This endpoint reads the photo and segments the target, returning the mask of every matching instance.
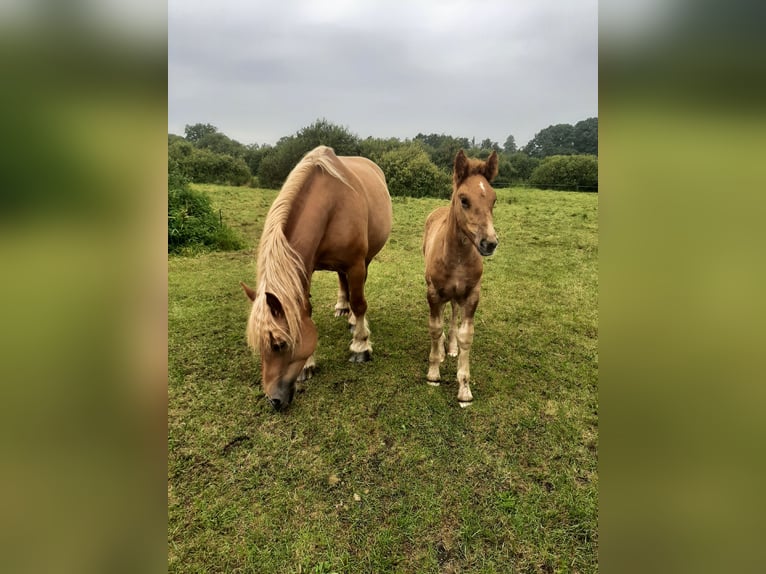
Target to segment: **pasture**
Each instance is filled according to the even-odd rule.
[[[247,239],[248,250],[169,258],[168,565],[169,572],[339,573],[408,572],[426,573],[597,572],[598,328],[598,195],[521,189],[499,189],[494,223],[501,241],[495,254],[486,259],[471,358],[473,404],[463,409],[457,404],[456,358],[446,357],[440,388],[425,384],[430,344],[421,241],[426,215],[447,200],[393,197],[394,226],[388,243],[370,266],[366,290],[374,358],[369,364],[348,363],[349,334],[345,319],[333,317],[338,277],[328,272],[315,273],[312,290],[313,316],[319,332],[316,373],[286,412],[275,413],[261,392],[259,360],[247,347],[244,333],[250,304],[237,282],[254,283],[256,250],[264,219],[277,191],[204,185],[225,220]]]

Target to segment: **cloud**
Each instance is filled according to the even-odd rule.
[[[169,130],[181,134],[185,123],[211,122],[225,133],[244,142],[272,143],[321,117],[346,126],[361,136],[411,138],[419,132],[441,132],[480,139],[489,137],[502,143],[510,133],[521,143],[552,123],[575,122],[597,114],[597,10],[595,1],[562,5],[545,2],[314,2],[251,3],[231,1],[212,3],[170,1],[169,6]]]

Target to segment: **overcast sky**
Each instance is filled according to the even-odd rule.
[[[210,123],[227,135],[243,143],[274,143],[321,118],[346,127],[359,136],[411,138],[421,132],[494,140],[502,145],[509,134],[522,146],[538,131],[553,124],[575,122],[598,115],[597,64],[597,0],[475,0],[471,1],[323,0],[168,0],[169,49],[168,132],[184,135],[185,124]]]

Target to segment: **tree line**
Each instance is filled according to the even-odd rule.
[[[170,164],[190,181],[198,183],[214,183],[279,188],[291,170],[304,154],[318,145],[331,146],[338,155],[361,155],[374,161],[385,171],[391,195],[448,197],[451,192],[451,172],[455,154],[463,148],[469,156],[485,159],[495,150],[499,156],[499,171],[496,185],[530,185],[543,188],[597,190],[598,118],[592,117],[573,124],[556,124],[541,130],[522,148],[518,148],[513,135],[509,135],[502,146],[488,138],[476,143],[475,139],[439,134],[418,134],[412,139],[359,137],[346,128],[321,119],[291,135],[280,138],[275,145],[243,144],[226,136],[213,125],[200,123],[185,126],[184,136],[168,134],[168,152]]]

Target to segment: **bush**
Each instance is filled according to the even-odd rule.
[[[451,178],[433,163],[420,143],[411,143],[383,153],[377,162],[383,171],[387,180],[389,191],[392,196],[431,197],[448,198],[451,194]]]
[[[190,188],[188,179],[177,161],[169,158],[168,169],[168,253],[177,253],[202,250],[234,250],[244,248],[244,243],[231,228],[223,224],[220,217],[214,213],[209,197],[204,193]]]
[[[251,176],[250,170],[242,158],[235,158],[230,155],[217,153],[209,149],[201,149],[184,140],[176,140],[170,144],[168,150],[169,158],[176,162],[184,175],[191,181],[195,183],[209,183],[229,185],[244,185],[250,182]]]
[[[598,190],[598,161],[595,155],[558,155],[545,158],[532,173],[529,180],[530,185],[543,189],[560,189],[594,191]]]

